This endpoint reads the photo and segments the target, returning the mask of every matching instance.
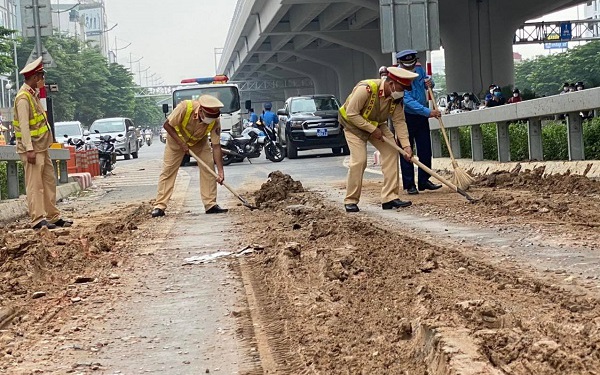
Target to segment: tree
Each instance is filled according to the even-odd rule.
[[[11,38],[15,31],[0,26],[0,74],[10,74],[15,68],[13,57],[13,39]]]
[[[109,117],[134,117],[136,103],[135,102],[134,91],[132,87],[134,86],[132,73],[121,65],[113,63],[108,66],[109,73],[108,78],[107,98],[104,111],[105,115]]]

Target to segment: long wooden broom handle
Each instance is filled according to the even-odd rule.
[[[195,158],[199,165],[203,167],[216,178],[218,178],[219,177],[217,173],[204,162],[191,150],[189,150],[189,154]],[[226,187],[232,194],[238,198],[238,199],[243,200],[243,198],[231,187],[225,182],[223,181],[222,185]]]
[[[432,170],[426,166],[413,156],[410,160],[420,168],[454,191],[459,193],[459,190],[456,185],[455,185]],[[383,141],[391,146],[398,151],[401,155],[406,156],[409,154],[400,147],[392,140],[384,136],[383,137]]]
[[[446,143],[449,154],[453,163],[455,162],[455,160],[445,129],[442,118],[441,117],[437,118],[437,119],[439,123],[444,139]],[[432,98],[433,106],[435,110],[439,110],[438,109],[432,89],[428,86],[428,92],[431,98]]]

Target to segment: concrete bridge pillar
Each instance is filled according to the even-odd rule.
[[[570,161],[579,160],[585,160],[584,148],[583,135],[583,128],[582,119],[578,112],[572,112],[568,113],[567,120],[568,152]]]
[[[532,118],[528,120],[528,138],[529,158],[532,160],[543,161],[542,131],[542,127],[540,118]]]
[[[472,125],[470,131],[471,141],[472,161],[484,161],[483,142],[483,135],[482,130],[480,125]]]
[[[493,83],[503,86],[514,84],[514,66],[512,50],[513,33],[522,21],[519,16],[512,16],[500,8],[507,6],[501,1],[456,0],[439,3],[440,11],[440,22],[441,38],[446,60],[446,78],[448,91],[464,92],[473,90],[477,95],[487,90],[488,86]]]

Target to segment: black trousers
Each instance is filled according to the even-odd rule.
[[[406,121],[408,126],[409,138],[413,152],[417,154],[421,163],[430,168],[431,168],[432,162],[431,138],[428,118],[423,116],[410,114],[405,112]],[[404,158],[400,158],[403,187],[405,190],[415,186],[415,179],[414,164],[407,162]],[[422,184],[429,180],[430,176],[428,173],[419,168],[418,173],[418,183]]]

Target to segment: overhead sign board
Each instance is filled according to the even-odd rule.
[[[561,22],[560,26],[561,30],[560,39],[563,41],[568,41],[572,39],[572,26],[571,22]]]
[[[23,30],[23,35],[27,37],[35,37],[33,0],[21,0],[20,4],[21,10]],[[40,20],[40,27],[41,36],[51,36],[53,33],[52,23],[51,2],[50,0],[38,0]]]
[[[379,0],[380,8],[380,21],[382,52],[387,53],[399,51],[405,49],[414,49],[418,51],[424,51],[437,50],[441,47],[440,34],[438,0]]]
[[[92,4],[85,6],[83,5],[79,7],[79,13],[80,21],[84,27],[84,31],[87,36],[94,36],[101,35],[104,29],[104,24],[103,9],[101,4]]]
[[[544,43],[544,49],[568,49],[568,43],[566,42],[556,42],[552,43]]]

